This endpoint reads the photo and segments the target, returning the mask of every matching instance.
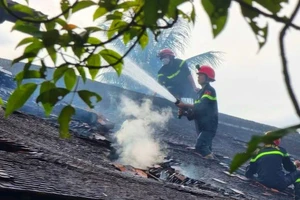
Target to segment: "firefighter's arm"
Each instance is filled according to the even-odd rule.
[[[283,166],[285,170],[289,172],[293,172],[297,170],[297,167],[294,162],[293,163],[289,155],[286,153],[283,158]]]

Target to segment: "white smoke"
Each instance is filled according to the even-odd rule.
[[[133,101],[123,96],[123,105],[121,109],[121,113],[131,119],[127,119],[122,125],[120,129],[116,134],[117,143],[120,147],[120,161],[124,164],[131,165],[135,167],[142,168],[146,168],[151,166],[156,163],[162,162],[165,155],[161,148],[159,141],[154,138],[154,133],[158,130],[164,128],[166,124],[172,115],[171,109],[164,109],[159,112],[152,110],[152,103],[150,100],[146,100],[140,105]]]

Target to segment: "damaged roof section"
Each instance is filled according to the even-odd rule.
[[[66,140],[58,139],[58,130],[46,121],[29,115],[24,121],[24,115],[16,113],[11,116],[7,119],[3,119],[3,110],[0,113],[0,132],[2,137],[9,141],[7,144],[17,146],[22,142],[22,148],[29,148],[31,152],[12,152],[0,151],[0,157],[1,169],[12,178],[0,183],[0,193],[5,190],[7,195],[13,190],[39,200],[38,194],[44,194],[43,199],[44,197],[62,199],[71,199],[75,196],[84,199],[175,199],[206,199],[225,199],[217,193],[210,191],[183,188],[179,185],[168,184],[144,177],[145,174],[140,169],[135,171],[141,178],[119,172],[110,163],[106,158],[110,150],[103,146],[98,144],[94,144],[76,137]],[[4,124],[7,124],[4,129]]]
[[[186,149],[189,146],[193,146],[197,137],[194,128],[194,124],[184,119],[180,120],[174,118],[170,120],[166,129],[155,132],[155,136],[161,140],[168,155],[167,160],[163,163],[159,163],[147,169],[138,169],[132,166],[123,165],[116,162],[112,165],[111,155],[116,153],[113,144],[114,130],[118,129],[125,119],[119,114],[117,108],[122,100],[120,96],[125,95],[139,103],[148,96],[100,83],[88,81],[86,85],[80,84],[81,89],[91,89],[104,97],[99,106],[96,106],[97,114],[84,109],[79,102],[75,101],[81,114],[72,120],[71,127],[74,137],[68,140],[59,139],[56,119],[60,109],[64,105],[58,105],[51,117],[46,118],[39,106],[34,105],[34,98],[20,110],[23,112],[33,114],[37,116],[16,112],[7,119],[3,119],[3,110],[0,114],[0,134],[4,144],[9,146],[0,151],[0,168],[12,179],[6,179],[6,185],[1,183],[2,189],[13,189],[25,191],[36,191],[51,194],[58,194],[64,196],[76,196],[84,198],[113,199],[207,199],[272,199],[279,200],[291,199],[291,188],[281,193],[264,188],[256,183],[248,181],[244,176],[245,165],[234,174],[228,174],[228,168],[232,157],[238,152],[244,151],[247,142],[253,134],[262,133],[276,128],[221,114],[218,132],[214,141],[213,147],[218,159],[213,161],[206,160]],[[296,158],[298,154],[299,140],[292,134],[284,139],[283,145],[288,144],[287,149]],[[174,107],[173,103],[160,98],[153,98],[154,109],[159,109],[167,107]],[[4,97],[10,93],[10,84],[2,84],[0,79],[1,86],[0,95]],[[7,151],[10,147],[13,151]]]

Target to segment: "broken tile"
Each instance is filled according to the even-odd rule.
[[[115,164],[112,164],[115,168],[123,172],[126,171],[125,165],[124,167],[123,165],[114,163]]]
[[[175,177],[182,181],[184,181],[186,177],[184,175],[180,174],[175,174]]]
[[[219,179],[215,178],[211,179],[214,180],[220,183],[225,184],[227,183]]]
[[[148,178],[148,174],[143,171],[144,170],[139,169],[135,169],[136,174],[142,177],[147,178]]]
[[[262,193],[262,195],[267,196],[271,196],[273,195],[267,192],[263,192],[265,193]]]
[[[227,171],[224,171],[222,172],[229,176],[234,177],[237,175],[231,174]]]
[[[244,176],[240,175],[236,175],[236,177],[244,181],[249,181],[249,179]]]
[[[279,193],[279,191],[275,189],[271,188],[271,191],[274,192]]]
[[[229,188],[236,193],[243,195],[246,195],[241,191],[233,188]]]

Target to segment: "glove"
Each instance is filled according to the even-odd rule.
[[[297,168],[300,168],[300,161],[296,160],[295,159],[294,163]]]

